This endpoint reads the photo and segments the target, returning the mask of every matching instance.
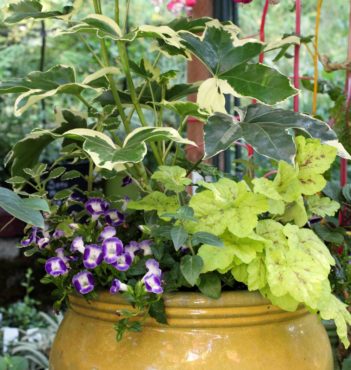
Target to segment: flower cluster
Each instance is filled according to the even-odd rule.
[[[34,246],[40,249],[46,249],[51,255],[45,262],[45,272],[52,277],[66,276],[71,272],[73,286],[77,292],[84,295],[90,293],[95,289],[94,270],[103,264],[108,265],[115,269],[117,274],[127,272],[138,257],[146,258],[145,267],[147,272],[141,279],[146,291],[152,293],[159,294],[163,292],[161,280],[162,274],[158,262],[152,258],[151,240],[131,241],[125,245],[117,235],[117,227],[125,223],[125,215],[118,210],[113,208],[106,200],[98,198],[90,198],[84,204],[85,211],[90,217],[85,221],[88,232],[75,223],[69,225],[73,235],[69,238],[64,231],[56,229],[51,233],[33,227],[26,239],[21,242],[23,246]],[[128,290],[128,285],[114,277],[110,290],[111,294]],[[52,252],[56,253],[53,257]]]

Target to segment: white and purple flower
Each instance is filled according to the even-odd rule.
[[[40,238],[37,242],[37,244],[40,249],[44,249],[45,248],[49,245],[50,239],[47,237],[42,237],[44,238]]]
[[[59,257],[52,257],[47,260],[45,264],[45,269],[48,274],[55,277],[59,276],[64,275],[68,272],[68,267],[63,259]]]
[[[104,261],[109,264],[113,264],[117,262],[118,256],[120,256],[123,252],[123,244],[121,240],[119,238],[115,237],[111,237],[104,240],[102,245],[102,249],[103,257]]]
[[[162,283],[161,279],[162,273],[161,269],[159,267],[159,263],[154,259],[150,259],[146,261],[145,265],[148,270],[148,271],[144,276],[142,279],[143,284],[144,283],[146,291],[150,292],[151,293],[159,294],[163,293]]]
[[[65,232],[63,230],[57,229],[56,229],[53,234],[54,235],[52,235],[54,239],[58,239],[63,237],[65,236]]]
[[[118,256],[116,262],[112,264],[117,270],[122,271],[127,271],[130,267],[133,261],[133,259],[131,255],[128,253],[126,252]]]
[[[92,217],[95,220],[99,218],[99,216],[104,215],[107,211],[109,207],[109,203],[104,200],[100,198],[90,198],[85,204],[85,208],[87,211]]]
[[[116,234],[116,229],[114,227],[110,226],[106,226],[100,234],[99,237],[99,241],[103,241],[104,240],[115,236]]]
[[[152,244],[151,240],[144,240],[140,242],[139,245],[140,250],[142,250],[144,256],[152,255],[153,254],[151,248],[151,244]]]
[[[127,285],[123,283],[118,279],[114,279],[112,282],[110,289],[110,293],[113,294],[115,294],[121,291],[127,291],[128,287]]]
[[[75,275],[74,275],[72,279],[72,283],[75,288],[79,293],[84,295],[89,293],[94,290],[94,280],[93,275],[91,272],[87,271],[82,271]]]
[[[97,245],[93,244],[85,246],[83,257],[83,263],[85,267],[91,269],[95,268],[102,263],[103,257],[102,249]]]
[[[105,221],[111,226],[116,227],[122,224],[123,224],[124,220],[125,219],[123,214],[117,210],[111,210],[106,212],[105,213]]]
[[[30,245],[36,243],[38,239],[37,237],[38,229],[37,227],[33,227],[27,238],[27,239],[21,241],[21,245],[25,247]]]
[[[85,247],[83,239],[81,236],[78,236],[73,239],[70,249],[73,253],[74,252],[78,251],[83,254],[85,250]]]
[[[65,257],[64,248],[57,248],[55,251],[56,255],[63,260],[67,267],[69,267],[69,259],[66,255]]]
[[[132,256],[132,259],[134,259],[138,251],[140,251],[139,244],[138,242],[134,241],[130,241],[129,244],[126,245],[124,249],[125,249],[125,253],[126,252]]]

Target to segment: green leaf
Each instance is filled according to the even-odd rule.
[[[44,228],[44,220],[40,212],[27,206],[19,196],[15,193],[5,188],[0,187],[0,207],[2,208],[11,215],[23,221],[28,224],[42,228]]]
[[[95,34],[99,38],[107,38],[115,40],[122,40],[122,32],[120,28],[114,20],[106,16],[99,14],[90,14],[81,21],[81,22],[66,30],[60,32],[59,35],[79,33],[88,33]]]
[[[202,36],[198,36],[190,33],[180,33],[184,43],[190,51],[198,57],[210,70],[214,75],[218,75],[230,70],[234,67],[244,63],[259,55],[263,48],[263,44],[261,42],[251,39],[246,42],[237,39],[233,40],[233,35],[222,27],[218,21],[217,25],[207,25],[206,29]]]
[[[308,209],[311,214],[316,215],[323,217],[328,216],[333,216],[338,211],[340,207],[339,203],[336,202],[332,200],[327,197],[321,197],[317,195],[307,196],[306,198]]]
[[[28,360],[24,357],[20,356],[7,356],[3,357],[0,357],[0,370],[26,370],[30,369]]]
[[[13,176],[15,177],[11,177],[11,178],[6,180],[7,183],[12,184],[23,184],[27,181],[26,180],[24,177],[18,176]]]
[[[181,117],[185,117],[190,116],[195,117],[202,121],[206,120],[209,115],[206,111],[200,109],[199,105],[196,103],[188,101],[176,101],[170,102],[163,100],[159,105],[164,107],[174,112],[180,116]]]
[[[183,275],[186,280],[191,286],[195,285],[198,279],[201,272],[203,266],[203,262],[201,257],[197,255],[193,256],[187,255],[181,258],[180,269]]]
[[[247,97],[254,98],[263,103],[273,105],[299,93],[291,84],[288,78],[273,68],[260,64],[242,64],[220,75],[221,79],[226,80],[235,92],[234,96],[239,97]]]
[[[54,195],[54,199],[57,200],[62,200],[67,198],[72,194],[72,190],[70,189],[64,189],[59,191]]]
[[[10,23],[16,23],[29,18],[39,19],[52,18],[61,18],[64,16],[66,16],[72,12],[74,8],[73,6],[64,6],[63,11],[50,11],[42,12],[42,4],[37,0],[24,0],[17,3],[9,4],[8,8],[11,14],[10,16],[5,19],[5,22]]]
[[[262,289],[263,288],[267,285],[267,275],[265,261],[262,255],[258,255],[255,259],[251,261],[247,268],[247,274],[248,276],[247,283],[249,291],[253,291]]]
[[[166,194],[156,191],[147,195],[143,198],[141,200],[128,202],[128,209],[140,210],[149,211],[156,210],[159,217],[168,212],[172,213],[176,211],[179,206],[177,196],[167,196]]]
[[[176,250],[178,250],[183,246],[184,246],[188,238],[188,234],[184,227],[180,226],[173,226],[170,232],[171,238],[174,246]]]
[[[150,316],[156,319],[158,323],[167,324],[167,316],[166,316],[164,300],[162,298],[150,304],[149,312]]]
[[[248,106],[242,122],[237,123],[240,127],[236,128],[232,116],[223,114],[214,114],[210,118],[205,126],[205,147],[206,159],[222,150],[226,149],[238,139],[243,139],[249,144],[260,154],[276,160],[283,160],[292,164],[296,153],[296,149],[293,136],[291,134],[291,129],[295,129],[300,130],[312,137],[320,139],[323,142],[332,142],[336,140],[336,134],[327,124],[323,122],[303,114],[281,109],[273,109],[263,105],[257,104]],[[216,137],[222,138],[219,150],[212,150],[214,140],[210,137],[217,128]]]
[[[38,197],[30,197],[32,198],[28,198],[22,199],[22,202],[25,207],[38,211],[43,211],[49,213],[51,212],[50,208],[46,200],[43,199]]]
[[[232,265],[234,257],[234,253],[232,249],[224,247],[220,248],[210,245],[205,244],[200,247],[198,251],[198,256],[202,257],[203,265],[201,273],[204,273],[219,270],[223,271]]]
[[[297,226],[302,227],[308,222],[308,217],[304,203],[304,199],[301,195],[297,200],[291,203],[286,206],[285,211],[279,219],[282,223],[294,222]]]
[[[83,176],[79,171],[75,170],[69,170],[71,171],[67,171],[61,178],[62,181],[72,180],[73,179],[78,178]]]
[[[66,170],[66,168],[64,167],[56,167],[56,168],[52,170],[49,174],[47,178],[47,180],[55,179],[63,175]]]
[[[162,215],[162,217],[172,218],[173,219],[181,221],[181,222],[186,221],[196,221],[196,219],[194,217],[194,212],[192,208],[187,206],[182,206],[174,213],[167,213]]]
[[[192,183],[191,179],[186,177],[186,170],[178,166],[159,166],[158,170],[151,176],[152,179],[157,181],[161,183],[168,190],[173,191],[177,193],[184,191],[186,186]]]
[[[318,223],[312,225],[313,230],[314,230],[319,237],[326,242],[329,242],[338,245],[344,244],[344,240],[343,229],[337,228],[331,228],[328,224],[324,224]]]
[[[212,299],[216,299],[220,298],[221,294],[221,281],[218,275],[214,273],[208,273],[200,276],[200,282],[198,285],[199,290],[206,296],[212,298]]]
[[[223,247],[224,245],[223,241],[218,237],[217,236],[210,233],[204,232],[196,232],[192,237],[192,244],[195,245],[201,244],[205,244],[218,247]]]
[[[211,233],[218,236],[224,233],[227,228],[233,234],[239,237],[244,237],[250,235],[257,224],[257,218],[259,214],[268,211],[268,200],[262,195],[252,193],[244,182],[237,183],[226,178],[222,178],[216,183],[206,183],[202,182],[201,185],[210,189],[195,194],[189,202],[189,206],[193,208],[195,213],[195,217],[198,221],[194,223],[189,222],[185,224],[190,231],[195,232],[202,231]]]
[[[328,145],[322,145],[318,139],[307,139],[301,136],[296,138],[297,151],[296,162],[299,168],[299,173],[298,177],[301,184],[303,194],[312,195],[322,190],[326,186],[326,181],[322,175],[322,174],[328,170],[335,159],[337,153],[336,149]]]
[[[53,135],[59,135],[71,129],[86,126],[86,120],[68,110],[64,110],[60,112],[62,116],[62,121],[60,121],[58,127],[50,131],[34,131],[21,140],[16,143],[7,159],[6,164],[7,166],[12,161],[11,170],[11,175],[23,175],[23,168],[33,168],[37,162],[43,150],[56,139]]]

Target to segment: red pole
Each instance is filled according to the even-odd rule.
[[[300,49],[300,45],[295,45],[294,52],[294,87],[298,89],[300,85],[299,74]],[[295,33],[298,38],[301,34],[301,0],[296,0],[295,8],[296,16]],[[297,112],[299,111],[299,95],[295,95],[294,98],[294,111]]]

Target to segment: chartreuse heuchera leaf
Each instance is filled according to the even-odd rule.
[[[186,170],[178,166],[160,166],[157,171],[153,174],[151,178],[159,182],[168,190],[176,192],[176,193],[184,191],[185,187],[191,184],[192,181],[186,177]]]
[[[194,213],[197,223],[187,223],[190,230],[196,228],[196,231],[202,231],[209,232],[215,235],[222,235],[227,229],[233,234],[239,237],[244,237],[249,235],[257,224],[257,215],[268,210],[268,201],[263,195],[252,193],[244,181],[237,183],[231,180],[223,178],[215,184],[210,184],[202,183],[202,185],[207,186],[208,190],[203,191],[194,195],[191,199],[189,205],[194,209]]]
[[[334,216],[340,207],[339,203],[327,197],[320,197],[316,195],[312,195],[307,197],[306,198],[308,210],[311,215],[317,215],[322,217],[329,216]]]

